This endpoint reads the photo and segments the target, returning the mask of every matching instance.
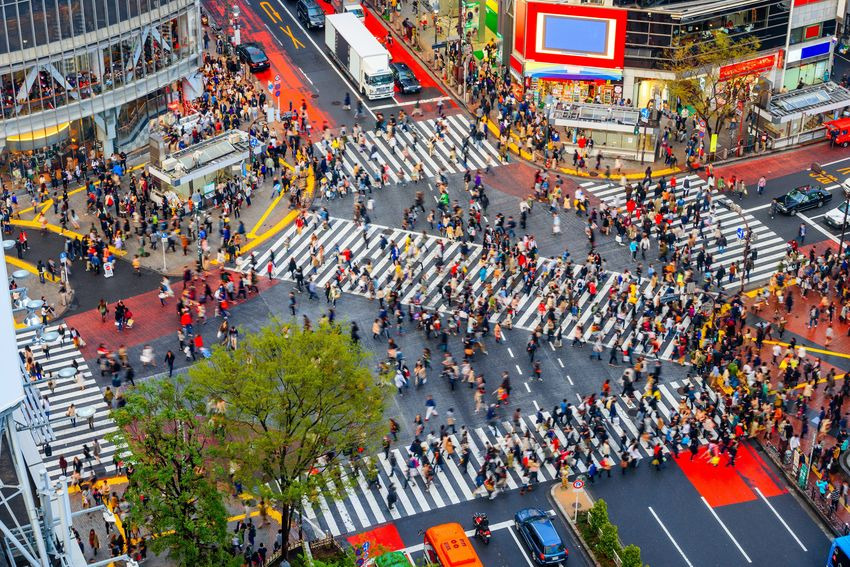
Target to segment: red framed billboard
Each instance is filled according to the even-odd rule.
[[[521,53],[526,60],[547,63],[605,68],[622,68],[624,59],[624,45],[627,11],[593,6],[557,4],[519,0],[516,4],[515,50]]]

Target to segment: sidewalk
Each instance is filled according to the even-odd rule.
[[[410,2],[402,2],[400,11],[392,11],[389,21],[375,10],[371,3],[366,5],[375,17],[373,21],[380,22],[385,31],[390,31],[397,42],[406,46],[411,55],[422,62],[421,66],[428,74],[430,80],[434,80],[455,98],[462,109],[474,113],[476,107],[465,102],[462,87],[449,72],[435,72],[434,63],[435,52],[432,48],[431,37],[436,41],[445,41],[437,36],[431,36],[433,27],[430,22],[425,30],[421,32],[420,15],[414,14]],[[651,151],[645,164],[635,160],[622,159],[624,165],[623,170],[627,180],[640,180],[644,178],[646,168],[651,166],[654,177],[671,175],[689,170],[683,165],[668,168],[662,159],[655,160]],[[745,165],[753,160],[769,158],[774,163],[782,163],[786,161],[787,150],[780,150],[776,153],[753,153],[739,159],[732,158],[734,163],[724,166],[722,162],[716,164],[717,168],[726,167],[743,168],[748,174],[752,170]],[[557,172],[576,177],[593,178],[603,176],[606,164],[612,168],[611,178],[619,179],[620,175],[613,171],[615,161],[608,156],[602,159],[603,167],[599,170],[592,169],[592,164],[588,162],[586,171],[568,167],[558,167]],[[518,144],[520,138],[512,132],[509,147],[510,151],[536,167],[542,168],[546,166],[542,159],[537,159]],[[685,164],[684,143],[673,141],[671,145],[679,164]],[[416,24],[416,32],[413,36],[413,41],[408,41],[402,24],[406,19]],[[499,130],[491,115],[488,119],[488,127],[491,134],[498,138]],[[571,144],[565,154],[565,158],[569,158],[573,152]],[[671,120],[667,118],[662,118],[660,130]],[[823,157],[820,145],[816,144],[817,150],[811,150]],[[725,127],[720,137],[725,138],[727,132]],[[383,42],[382,34],[376,34],[379,40]]]
[[[87,361],[98,357],[97,350],[101,343],[110,351],[115,352],[122,345],[128,348],[148,343],[164,336],[173,336],[179,327],[179,321],[176,306],[184,289],[183,283],[179,282],[172,285],[175,295],[165,300],[165,305],[161,305],[159,297],[159,289],[124,299],[124,304],[132,311],[135,322],[133,328],[119,332],[112,317],[113,305],[109,306],[110,312],[103,322],[96,308],[64,319],[66,324],[77,329],[87,344],[80,349]],[[196,322],[196,325],[209,325],[213,328],[219,324],[214,317],[216,300],[212,299],[206,303],[206,316],[209,323]],[[263,274],[259,265],[257,269],[259,277],[257,285],[261,293],[277,284],[279,280],[270,280]],[[206,280],[214,290],[218,284],[218,269],[208,274]],[[228,270],[234,277],[235,289],[239,289],[239,282],[243,275],[235,271]],[[193,280],[198,294],[203,293],[203,281]],[[249,294],[247,299],[234,301],[231,305],[237,305],[255,298],[258,294]],[[157,360],[158,365],[162,362]]]

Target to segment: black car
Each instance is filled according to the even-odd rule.
[[[831,194],[820,186],[815,186],[805,185],[794,189],[788,193],[773,200],[777,210],[781,213],[789,215],[794,215],[801,211],[822,206],[833,198]]]
[[[407,64],[402,62],[394,62],[390,63],[395,85],[401,93],[410,94],[419,93],[421,90],[421,84],[415,76],[413,72]]]
[[[247,64],[252,72],[256,73],[270,68],[270,63],[268,58],[261,46],[256,43],[250,42],[241,44],[237,46],[236,51],[240,61]]]
[[[308,28],[323,28],[325,25],[325,13],[316,0],[299,0],[296,9],[297,16],[304,26]]]

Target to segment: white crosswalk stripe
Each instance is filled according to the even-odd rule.
[[[366,143],[363,152],[356,140],[351,140],[346,144],[342,159],[342,171],[351,177],[356,166],[363,168],[374,177],[384,165],[389,165],[389,178],[394,183],[400,182],[400,173],[404,171],[411,176],[417,163],[422,163],[424,177],[437,177],[442,169],[448,174],[500,165],[498,151],[488,140],[475,141],[470,138],[472,124],[465,115],[457,115],[446,117],[446,127],[441,138],[429,153],[428,140],[436,134],[435,119],[413,122],[405,129],[397,127],[395,148],[384,135],[377,135],[375,131],[365,131]],[[327,150],[324,141],[314,144],[320,156],[326,156]],[[469,149],[467,160],[463,161],[463,147],[468,138]],[[451,150],[455,150],[456,160],[450,159]],[[376,151],[376,159],[371,158],[373,146]],[[405,158],[403,153],[406,148],[409,157]]]
[[[399,247],[399,257],[404,256],[406,247],[412,253],[416,242],[421,250],[415,271],[405,278],[397,288],[403,304],[417,304],[443,313],[452,311],[452,303],[444,297],[443,288],[451,279],[451,267],[468,270],[458,289],[469,283],[476,299],[482,297],[484,290],[479,274],[478,262],[483,252],[482,245],[461,243],[378,225],[363,227],[347,220],[332,218],[327,230],[313,222],[299,234],[293,225],[270,247],[256,259],[260,270],[273,255],[275,263],[273,276],[291,280],[289,272],[290,258],[304,271],[305,279],[313,278],[319,294],[327,283],[338,280],[339,274],[350,270],[336,259],[345,250],[351,250],[351,265],[361,270],[368,268],[375,288],[392,286],[397,273],[390,251],[393,242]],[[593,340],[597,331],[605,347],[612,346],[618,336],[626,349],[630,344],[633,354],[653,354],[667,359],[677,358],[676,339],[691,323],[687,316],[677,333],[675,314],[670,311],[670,302],[675,300],[685,307],[688,301],[697,301],[696,308],[700,308],[699,299],[680,295],[674,287],[662,284],[650,291],[651,280],[644,278],[637,284],[633,301],[621,301],[630,291],[629,281],[622,274],[609,272],[602,275],[594,295],[587,285],[579,296],[575,311],[566,313],[559,326],[565,340],[572,339],[577,327],[581,326],[584,341]],[[487,264],[487,280],[496,295],[503,294],[507,303],[516,294],[518,307],[512,323],[515,328],[533,330],[541,321],[539,306],[546,296],[546,284],[555,272],[556,259],[540,259],[538,284],[527,289],[519,278],[503,278],[493,282],[491,263]],[[369,296],[366,284],[347,281],[341,288],[343,292]],[[504,322],[508,311],[503,304],[490,318],[491,323]],[[652,323],[650,331],[634,330],[646,314]],[[312,263],[320,249],[324,249],[324,262],[314,268]],[[436,268],[441,262],[443,267],[439,274]],[[580,273],[581,266],[575,266],[576,274]]]
[[[713,254],[714,258],[712,268],[715,272],[722,264],[727,270],[732,263],[738,262],[741,268],[745,242],[738,237],[738,228],[744,229],[745,225],[740,215],[726,206],[735,199],[722,194],[713,193],[711,202],[717,204],[714,223],[703,231],[705,238],[698,237],[696,246],[693,252],[694,258],[701,248]],[[768,280],[775,272],[778,264],[786,256],[787,242],[749,213],[744,213],[744,217],[755,238],[751,243],[751,249],[757,252],[748,283],[755,284]],[[617,183],[605,182],[587,182],[582,184],[583,188],[602,200],[609,206],[623,208],[626,203],[624,190]],[[685,179],[691,184],[688,196],[684,198],[684,208],[693,203],[698,206],[696,201],[701,191],[707,192],[707,182],[696,174],[677,178],[676,199],[682,195]],[[719,252],[713,233],[718,222],[722,233],[726,238],[728,244],[723,253]],[[689,223],[683,230],[677,242],[680,247],[685,243],[694,227]],[[740,279],[729,283],[728,278],[722,283],[725,289],[734,289],[740,286]],[[677,216],[670,227],[675,229],[681,226],[681,218]],[[647,200],[654,198],[654,186],[648,191]]]
[[[405,487],[407,464],[413,455],[409,446],[400,445],[392,449],[397,465],[391,477],[391,465],[382,453],[376,456],[379,486],[368,487],[364,474],[347,465],[343,467],[349,478],[340,498],[333,498],[340,487],[334,486],[318,495],[313,519],[325,531],[335,536],[361,530],[385,522],[389,518],[397,519],[484,497],[484,489],[476,486],[476,476],[484,464],[485,445],[497,447],[503,459],[504,437],[514,431],[521,435],[528,432],[537,445],[534,450],[541,464],[538,476],[540,482],[556,481],[559,476],[552,451],[551,439],[556,437],[561,448],[569,444],[564,430],[559,424],[549,429],[546,425],[551,416],[550,411],[542,410],[537,414],[524,416],[517,426],[510,419],[496,420],[492,430],[488,425],[468,430],[469,462],[465,471],[460,468],[461,430],[450,436],[455,448],[454,456],[445,459],[445,467],[435,472],[434,482],[426,489],[420,470],[411,476],[409,485]],[[609,410],[597,401],[610,451],[608,458],[614,469],[619,468],[620,454],[638,442],[639,466],[647,466],[652,459],[654,442],[648,442],[641,438],[643,428],[633,399],[616,394],[613,401],[619,416],[615,423],[611,420]],[[659,384],[661,398],[650,411],[649,420],[655,422],[653,411],[659,412],[666,425],[679,409],[680,401],[687,397],[683,387],[689,386],[698,394],[702,388],[686,380]],[[597,432],[592,439],[590,454],[574,461],[570,473],[587,473],[590,462],[594,463],[601,475],[604,456],[602,432]],[[513,467],[507,468],[507,487],[511,491],[522,486],[523,467],[521,463],[514,459]],[[582,416],[574,405],[569,425],[577,436],[584,425],[593,430],[594,424],[586,411]],[[392,510],[387,507],[388,487],[392,484],[399,498]],[[669,443],[662,448],[665,455],[672,454]],[[687,454],[688,448],[680,445],[679,451]],[[700,444],[707,444],[707,439],[700,438]],[[429,461],[434,457],[429,451]]]
[[[97,464],[93,456],[90,463],[99,477],[113,475],[117,471],[113,461],[116,447],[104,437],[117,430],[101,392],[82,354],[76,349],[67,333],[62,344],[49,345],[49,357],[40,344],[32,344],[35,337],[34,331],[17,332],[17,344],[21,353],[25,353],[25,348],[30,344],[33,359],[42,366],[44,378],[35,383],[42,398],[48,399],[50,423],[55,435],[55,440],[51,442],[52,456],[46,456],[43,446],[39,447],[45,467],[53,481],[62,475],[59,463],[60,455],[64,455],[69,464],[68,476],[73,472],[72,461],[76,455],[84,464],[82,476],[86,478],[91,470],[83,455],[83,445],[88,445],[94,454],[93,445],[95,438],[99,441],[101,448],[101,465]],[[79,372],[84,380],[82,390],[74,377],[63,378],[58,375],[60,370],[72,367],[74,360],[78,365]],[[66,413],[73,403],[78,413],[76,426],[72,426]],[[82,415],[94,409],[93,430]],[[48,384],[52,380],[55,386],[52,392]],[[56,326],[49,326],[46,331],[55,330]]]

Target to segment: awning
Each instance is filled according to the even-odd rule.
[[[201,97],[204,91],[204,78],[202,73],[198,71],[183,79],[182,84],[184,99],[191,101]]]

